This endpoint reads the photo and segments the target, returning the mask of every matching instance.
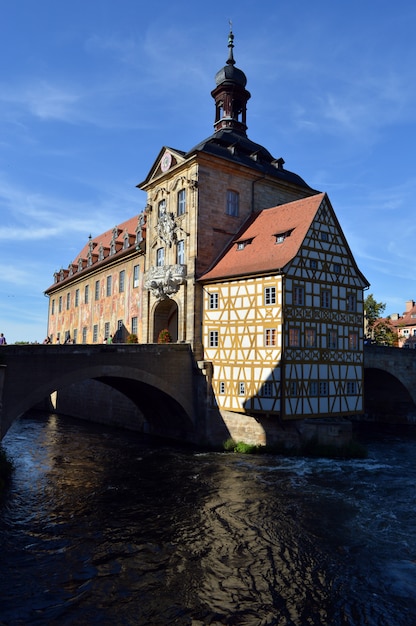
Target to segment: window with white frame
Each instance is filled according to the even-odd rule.
[[[139,265],[135,265],[133,268],[133,288],[137,288],[139,285]]]
[[[300,347],[300,329],[298,328],[290,328],[289,331],[289,346],[292,347]]]
[[[358,333],[356,332],[349,332],[348,337],[348,348],[351,350],[357,350],[358,348]]]
[[[305,291],[303,286],[295,286],[294,289],[294,295],[293,299],[294,301],[294,305],[301,306],[303,306],[305,302]]]
[[[119,292],[121,293],[125,291],[125,270],[121,270],[119,273]]]
[[[177,215],[179,216],[185,214],[186,210],[186,189],[182,189],[178,191],[177,198]]]
[[[331,349],[337,349],[338,345],[338,335],[337,330],[331,328],[328,332],[328,348]]]
[[[112,294],[112,277],[110,274],[106,279],[106,296],[111,296]]]
[[[276,288],[274,287],[265,287],[264,292],[264,305],[266,306],[276,304]]]
[[[305,347],[310,348],[316,347],[316,329],[314,328],[306,328],[305,331]]]
[[[264,338],[265,346],[268,347],[272,347],[277,345],[277,330],[274,328],[266,328],[265,331]]]
[[[221,394],[225,394],[226,386],[224,381],[220,381],[219,386],[219,393]]]
[[[176,251],[176,263],[179,265],[183,265],[185,262],[185,251],[184,240],[180,240],[177,242]]]
[[[329,309],[331,306],[331,295],[329,290],[322,290],[321,293],[321,307],[324,308]]]
[[[209,347],[218,347],[219,334],[217,330],[215,330],[209,332]]]
[[[227,190],[226,203],[226,214],[231,216],[238,217],[239,213],[239,196],[238,192],[231,190]]]
[[[346,310],[349,312],[356,312],[357,310],[357,304],[356,295],[354,294],[349,294],[347,295],[346,306]]]
[[[357,385],[356,381],[347,381],[346,386],[346,394],[349,395],[355,395],[357,392]]]
[[[156,257],[156,264],[159,268],[160,267],[164,266],[164,257],[165,251],[163,247],[158,249],[157,248]]]
[[[209,293],[209,309],[218,309],[219,301],[219,296],[217,292],[213,292],[215,293]]]

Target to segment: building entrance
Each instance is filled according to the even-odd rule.
[[[172,342],[178,342],[178,308],[176,303],[168,297],[159,303],[156,308],[154,314],[154,325],[153,341],[157,344],[159,335],[162,330],[167,329],[171,337]]]

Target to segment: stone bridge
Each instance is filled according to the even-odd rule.
[[[91,380],[106,384],[129,398],[143,417],[147,432],[194,443],[206,441],[206,403],[207,385],[206,378],[198,367],[189,344],[152,344],[70,345],[11,345],[1,347],[0,358],[0,440],[4,437],[14,420],[63,389]]]
[[[396,423],[416,423],[416,350],[375,346],[364,346],[364,386],[365,418],[372,421]]]

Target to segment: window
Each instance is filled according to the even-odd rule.
[[[333,266],[333,272],[336,274],[340,274],[341,272],[341,265],[338,263],[334,263]]]
[[[75,329],[73,331],[73,343],[76,344],[78,339],[78,331],[79,330]]]
[[[131,320],[131,333],[137,335],[138,329],[138,318],[136,317],[132,317]]]
[[[75,307],[78,307],[79,305],[79,289],[76,289],[75,294]]]
[[[280,244],[284,242],[286,236],[285,233],[283,233],[275,235],[276,239],[275,242],[276,244]]]
[[[354,381],[347,381],[346,386],[346,394],[349,395],[355,395],[357,392],[357,383]]]
[[[95,301],[98,301],[100,297],[100,281],[98,280],[96,281],[95,282],[95,286],[94,295]]]
[[[119,292],[122,293],[124,292],[125,288],[125,270],[121,270],[119,273]]]
[[[231,216],[238,217],[239,213],[239,195],[237,192],[230,190],[227,191],[226,206],[226,214]]]
[[[296,396],[297,396],[297,382],[295,381],[291,381],[289,384],[289,395],[293,397]]]
[[[309,265],[311,269],[317,269],[318,266],[317,261],[316,259],[312,259],[309,261]]]
[[[300,330],[297,328],[290,328],[289,331],[289,346],[292,347],[299,347],[300,345]]]
[[[96,324],[94,324],[93,329],[93,343],[97,343],[98,339],[98,325]]]
[[[210,331],[209,334],[209,347],[218,347],[218,338],[219,334],[218,331]]]
[[[87,343],[87,327],[83,327],[82,330],[82,343],[85,344]]]
[[[348,312],[356,312],[357,310],[357,305],[356,298],[355,294],[348,294],[347,297],[346,304],[346,308]]]
[[[305,301],[304,296],[304,287],[296,286],[295,285],[294,292],[294,305],[303,306]]]
[[[314,328],[306,328],[305,331],[305,347],[311,348],[312,347],[316,347],[316,329]]]
[[[245,395],[245,383],[243,382],[239,382],[239,395]]]
[[[51,315],[54,315],[55,313],[55,300],[53,299],[51,303]]]
[[[321,233],[321,241],[326,242],[330,241],[329,240],[329,233],[324,231],[322,232]]]
[[[59,296],[58,305],[58,312],[61,313],[62,311],[62,296]]]
[[[348,335],[348,348],[351,350],[357,350],[358,348],[358,334],[355,332],[350,332]]]
[[[333,349],[337,349],[338,345],[338,335],[336,330],[332,329],[328,331],[328,348]]]
[[[164,266],[164,248],[160,248],[157,250],[156,257],[156,265],[159,266],[159,267]]]
[[[176,263],[179,265],[183,265],[185,262],[185,255],[184,240],[180,240],[177,242],[176,255]]]
[[[330,291],[328,290],[322,290],[321,293],[321,307],[324,308],[329,309],[331,305]]]
[[[311,381],[309,384],[309,396],[318,396],[318,382],[316,381]]]
[[[166,200],[164,199],[158,203],[158,217],[160,217],[166,210]]]
[[[110,335],[110,324],[109,322],[105,322],[104,329],[104,339],[107,340]]]
[[[178,192],[177,197],[177,215],[179,216],[185,214],[186,210],[186,189],[182,189]]]
[[[68,291],[66,298],[66,310],[68,310],[70,309],[71,299],[71,295]]]
[[[123,320],[118,320],[117,323],[117,329],[115,338],[114,338],[116,342],[120,342],[120,343],[124,341],[124,327]]]
[[[87,304],[88,304],[89,300],[89,285],[87,285],[85,286],[84,295],[84,303]]]
[[[139,265],[135,265],[133,269],[133,288],[137,288],[139,285]]]
[[[274,287],[266,287],[264,290],[264,303],[267,307],[267,305],[271,305],[276,303],[276,288]]]
[[[209,309],[218,309],[219,296],[218,293],[210,293],[209,296]]]
[[[319,394],[320,396],[324,396],[328,395],[328,384],[326,381],[323,381],[319,382]]]
[[[111,276],[107,276],[106,283],[106,296],[111,296],[112,294],[112,276],[110,275]]]
[[[277,330],[274,328],[266,328],[265,331],[265,337],[264,339],[266,348],[267,347],[276,346],[277,342]]]
[[[225,394],[225,388],[226,390],[225,382],[221,381],[219,384],[219,393],[221,394]]]
[[[263,384],[262,392],[262,396],[265,397],[271,397],[272,395],[272,386],[271,382],[268,381]]]

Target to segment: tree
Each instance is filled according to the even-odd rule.
[[[372,294],[369,294],[364,302],[365,326],[365,336],[379,345],[383,345],[392,346],[397,345],[397,333],[391,322],[389,317],[383,319],[381,316],[386,307],[386,303],[377,302]]]

